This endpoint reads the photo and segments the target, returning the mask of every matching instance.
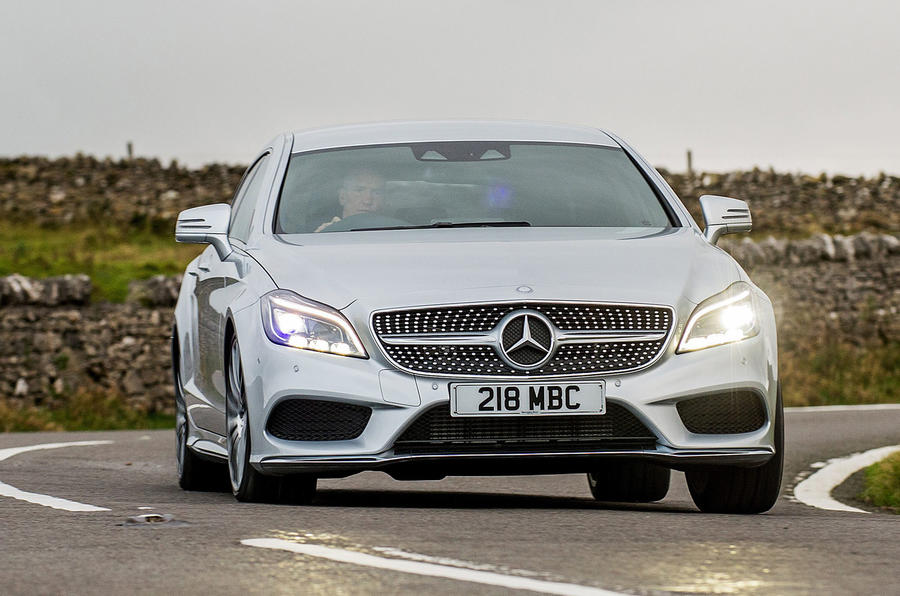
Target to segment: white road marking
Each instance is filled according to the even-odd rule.
[[[279,539],[265,538],[241,540],[242,544],[250,546],[287,551],[330,560],[411,574],[436,577],[550,594],[585,596],[622,596],[619,593],[582,585],[542,580],[437,564],[381,557],[359,552],[313,544],[299,543]]]
[[[831,491],[860,469],[875,463],[900,450],[900,445],[895,445],[875,449],[845,457],[833,460],[797,485],[794,489],[794,494],[797,500],[811,506],[827,510],[865,513],[869,512],[843,504],[830,496]]]
[[[5,483],[0,482],[0,496],[4,496],[57,509],[76,512],[86,512],[109,511],[109,509],[42,494],[25,492]],[[112,441],[105,440],[103,441],[88,441],[52,443],[0,449],[0,461],[4,460],[21,453],[38,450],[63,448],[77,446],[111,445]]]
[[[887,404],[870,404],[848,405],[815,406],[793,407],[784,407],[785,413],[796,413],[820,411],[823,412],[837,412],[860,411],[875,411],[900,410],[900,403],[891,403]]]
[[[488,571],[505,575],[526,576],[539,577],[541,574],[527,570],[506,568],[490,564],[481,564],[463,560],[446,557],[438,557],[411,552],[392,547],[376,547],[372,549],[391,558],[400,558],[454,567],[458,567],[481,571]]]

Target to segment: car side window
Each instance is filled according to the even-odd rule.
[[[232,216],[229,231],[229,236],[245,242],[248,240],[253,211],[264,177],[265,166],[270,154],[266,154],[255,163],[248,172],[234,199],[232,207]]]

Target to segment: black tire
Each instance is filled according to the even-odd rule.
[[[590,491],[597,501],[641,503],[657,501],[663,499],[668,492],[670,481],[670,469],[649,462],[637,461],[618,461],[614,460],[604,463],[593,471],[587,474]]]
[[[281,494],[282,478],[264,475],[254,469],[249,463],[250,443],[251,438],[247,437],[247,451],[243,462],[244,469],[241,483],[237,486],[231,483],[232,493],[238,501],[256,503],[278,503],[282,501]]]
[[[177,331],[173,328],[172,347],[173,379],[176,408],[176,468],[179,486],[184,490],[195,491],[220,491],[225,489],[226,485],[225,481],[226,473],[225,467],[221,464],[204,459],[196,454],[186,443],[190,434],[190,420],[187,414],[180,371],[180,354]]]
[[[784,418],[781,388],[779,383],[777,394],[775,425],[775,455],[764,465],[753,468],[731,468],[719,470],[697,471],[686,471],[687,484],[694,502],[701,511],[709,513],[723,513],[752,514],[765,512],[772,508],[777,501],[780,492],[784,455]]]

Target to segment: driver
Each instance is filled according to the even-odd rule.
[[[382,176],[371,170],[359,170],[347,175],[338,191],[338,199],[342,212],[340,217],[336,216],[331,220],[320,225],[314,232],[323,231],[329,226],[350,216],[366,213],[374,213],[380,210],[383,200],[385,181]]]

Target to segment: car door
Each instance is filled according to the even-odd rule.
[[[212,372],[214,368],[214,358],[218,343],[219,324],[216,316],[210,305],[210,301],[215,291],[222,288],[223,281],[211,274],[211,262],[219,259],[214,247],[209,245],[198,258],[195,268],[188,273],[197,277],[194,287],[194,303],[196,307],[196,341],[197,345],[194,374],[193,378],[202,401],[188,404],[192,420],[198,427],[218,432],[218,415],[214,396],[216,391],[212,382]]]
[[[206,277],[200,280],[208,283],[209,290],[208,299],[204,302],[198,301],[198,310],[203,310],[201,304],[205,304],[206,329],[211,335],[205,339],[205,352],[202,357],[206,384],[204,393],[218,412],[214,419],[207,422],[208,430],[225,435],[224,413],[225,409],[225,347],[224,342],[225,318],[234,293],[229,289],[244,258],[243,253],[239,247],[222,261],[214,250],[207,263],[208,271],[200,273]],[[233,236],[235,230],[248,230],[260,189],[264,182],[270,153],[266,152],[248,169],[232,201],[232,213],[228,236]]]

